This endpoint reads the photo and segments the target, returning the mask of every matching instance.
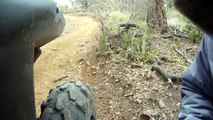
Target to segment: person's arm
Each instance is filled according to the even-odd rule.
[[[212,63],[212,59],[211,56],[213,57],[213,55],[210,56],[208,55],[213,54],[213,50],[212,52],[210,47],[212,46],[213,48],[213,44],[209,45],[211,43],[206,43],[210,41],[208,36],[205,36],[202,43],[201,48],[189,70],[187,74],[182,78],[183,82],[181,91],[182,101],[181,106],[181,110],[179,116],[179,120],[208,120],[213,119],[213,106],[212,102],[213,98],[213,84],[211,67],[210,63]]]

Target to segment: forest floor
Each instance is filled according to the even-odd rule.
[[[49,90],[61,82],[73,80],[80,80],[89,84],[90,84],[93,89],[96,98],[97,116],[98,120],[146,120],[151,119],[158,120],[162,119],[165,120],[173,120],[177,119],[178,114],[180,107],[180,93],[181,81],[170,83],[166,82],[157,72],[153,71],[148,75],[150,67],[153,63],[138,62],[136,63],[120,61],[114,61],[108,57],[104,56],[100,53],[99,40],[100,32],[101,34],[100,24],[88,16],[78,16],[66,15],[65,17],[67,23],[64,32],[60,37],[48,44],[42,47],[42,54],[35,64],[35,96],[36,100],[37,116],[39,116],[41,103],[47,98]],[[189,66],[182,56],[175,51],[173,44],[176,43],[178,50],[179,50],[186,54],[189,59],[193,60],[200,45],[190,43],[186,40],[180,39],[171,40],[157,36],[150,39],[149,47],[158,49],[159,53],[159,63],[169,74],[177,76],[182,76]]]

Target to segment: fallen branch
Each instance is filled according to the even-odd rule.
[[[154,64],[152,67],[152,72],[154,70],[158,72],[160,74],[161,74],[165,81],[170,82],[168,83],[180,81],[180,77],[174,76],[169,75],[167,71],[159,65],[158,64]]]
[[[124,95],[126,97],[134,96],[133,92],[129,93]]]
[[[66,78],[70,78],[70,77],[66,75],[63,75],[61,76],[55,80],[53,81],[56,82],[60,81]]]
[[[189,37],[184,35],[178,34],[174,34],[174,36],[183,38],[188,39],[189,39]]]
[[[169,34],[163,34],[165,35],[161,35],[159,36],[166,39],[174,37],[173,36]]]
[[[186,62],[190,63],[191,65],[192,62],[186,55],[179,50],[178,51],[177,47],[175,43],[174,43],[173,47],[174,45],[174,50],[184,58]]]
[[[173,35],[169,34],[165,34],[160,36],[163,38],[167,38],[165,39],[170,38],[172,38],[174,36],[182,38],[189,39],[189,37],[184,35],[178,34],[171,34]]]
[[[139,26],[135,24],[127,23],[122,24],[118,25],[121,27],[125,27],[123,28],[128,30],[132,27],[137,28],[139,28]]]

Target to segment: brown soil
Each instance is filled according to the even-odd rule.
[[[42,47],[42,54],[35,64],[35,95],[36,99],[37,115],[40,115],[40,105],[46,98],[50,89],[62,82],[72,80],[80,80],[90,84],[93,89],[96,98],[97,114],[98,120],[147,120],[151,119],[156,120],[162,119],[173,120],[177,119],[180,105],[180,89],[181,83],[179,82],[173,84],[169,84],[157,73],[152,71],[149,77],[146,76],[148,70],[151,65],[150,63],[134,63],[122,61],[114,61],[105,56],[101,56],[98,39],[99,38],[100,30],[99,23],[95,22],[91,17],[85,16],[75,16],[67,15],[65,16],[67,24],[64,33],[57,39]],[[153,40],[149,45],[159,49],[159,57],[166,57],[168,61],[161,61],[161,65],[171,74],[181,76],[187,69],[189,64],[186,63],[183,58],[174,51],[172,47],[171,41],[164,39],[160,40],[157,36],[157,40]],[[193,58],[198,47],[193,44],[184,42],[184,46],[189,49],[188,53],[189,58]],[[179,46],[183,45],[181,40],[175,42]]]
[[[94,21],[91,17],[83,17],[71,16],[67,15],[65,16],[67,24],[63,34],[55,40],[42,47],[42,53],[38,60],[36,61],[35,66],[35,94],[37,111],[37,115],[41,114],[40,113],[40,105],[46,98],[50,89],[55,87],[58,84],[64,81],[75,80],[81,80],[90,84],[94,83],[93,82],[93,77],[90,73],[89,67],[96,62],[95,54],[96,46],[98,46],[97,37],[100,31],[98,23]]]

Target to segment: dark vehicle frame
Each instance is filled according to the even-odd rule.
[[[45,100],[41,106],[41,113],[40,118],[36,118],[36,113],[34,93],[33,65],[34,63],[41,53],[40,47],[60,36],[63,31],[65,25],[65,21],[64,17],[53,0],[1,0],[0,3],[0,70],[0,105],[1,109],[0,116],[0,120],[45,120],[96,120],[95,99],[91,87],[87,84],[80,81],[70,81],[66,83],[61,83],[49,91],[49,95],[46,102]]]
[[[49,42],[57,37],[61,34],[63,30],[65,25],[65,21],[63,15],[57,7],[56,3],[52,0],[1,0],[0,3],[0,67],[0,104],[1,108],[0,119],[3,120],[36,120],[36,118],[34,92],[33,66],[35,59],[35,53],[39,53],[39,47]]]

